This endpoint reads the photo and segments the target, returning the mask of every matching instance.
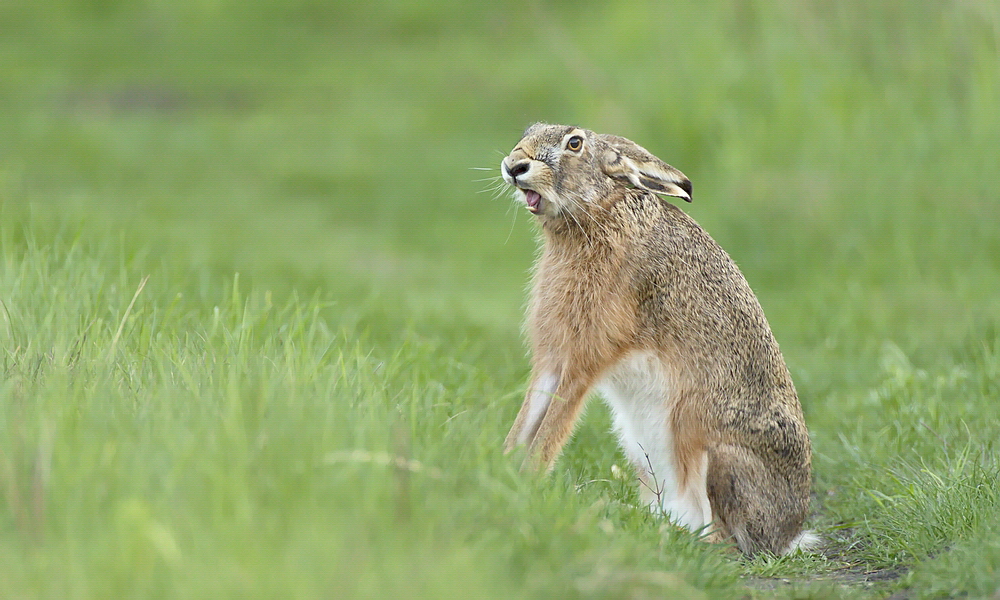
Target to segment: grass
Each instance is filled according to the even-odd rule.
[[[498,3],[483,8],[456,2],[347,5],[306,2],[68,2],[6,2],[1,9],[0,63],[0,374],[0,580],[8,597],[885,597],[991,597],[1000,589],[998,415],[1000,384],[1000,240],[994,220],[999,204],[1000,14],[992,3],[971,1],[923,7],[866,3],[716,2],[696,6]],[[814,527],[828,541],[822,553],[747,561],[675,530],[637,508],[635,486],[611,475],[618,455],[605,410],[596,401],[549,479],[520,475],[499,447],[523,394],[528,367],[520,334],[525,283],[535,244],[529,216],[488,192],[498,159],[532,120],[568,122],[632,137],[693,179],[695,203],[684,207],[736,258],[761,299],[796,381],[814,441]]]

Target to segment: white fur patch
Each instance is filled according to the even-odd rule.
[[[804,530],[790,543],[789,547],[781,554],[792,554],[798,552],[809,552],[821,545],[822,539],[811,530]]]
[[[670,417],[674,401],[674,387],[669,373],[657,356],[648,352],[638,352],[629,355],[613,368],[599,384],[598,388],[612,412],[614,427],[623,450],[639,471],[645,474],[649,489],[640,490],[643,497],[653,509],[661,509],[674,522],[695,531],[711,523],[712,516],[706,488],[707,466],[707,454],[703,456],[686,489],[680,489],[674,452]]]

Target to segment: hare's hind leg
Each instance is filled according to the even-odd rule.
[[[749,449],[733,445],[719,445],[709,449],[708,459],[707,492],[720,532],[731,534],[742,552],[751,557],[762,550],[778,555],[784,552],[800,532],[806,508],[788,483]]]

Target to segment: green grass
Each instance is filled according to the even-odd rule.
[[[715,2],[696,5],[501,2],[482,8],[460,2],[348,4],[297,1],[135,3],[6,1],[0,9],[0,474],[0,597],[629,597],[992,597],[1000,587],[1000,470],[996,442],[1000,434],[1000,176],[1000,13],[994,3],[973,1],[936,6],[843,2]],[[550,478],[522,476],[499,448],[523,394],[528,365],[520,332],[525,286],[536,243],[529,215],[490,195],[492,168],[534,119],[573,123],[630,137],[685,172],[694,182],[694,203],[684,207],[734,256],[761,299],[796,381],[814,442],[814,527],[828,541],[821,554],[742,561],[731,552],[696,541],[637,508],[635,486],[610,475],[618,455],[605,409],[596,401]]]

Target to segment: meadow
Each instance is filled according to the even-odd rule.
[[[720,0],[702,3],[495,2],[482,6],[450,0],[352,3],[291,0],[124,2],[108,0],[5,1],[0,13],[0,598],[534,598],[881,598],[997,597],[1000,592],[1000,93],[1000,7],[986,0],[935,3]],[[733,256],[760,298],[796,383],[814,443],[813,527],[825,540],[820,553],[750,560],[676,530],[638,506],[635,485],[611,474],[623,464],[604,408],[596,398],[551,477],[524,475],[500,447],[523,394],[529,367],[521,334],[525,290],[537,242],[532,216],[495,189],[498,162],[532,121],[570,123],[635,140],[692,178],[695,202],[683,207]]]

